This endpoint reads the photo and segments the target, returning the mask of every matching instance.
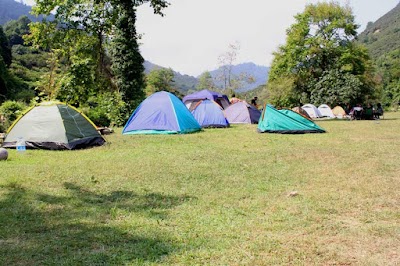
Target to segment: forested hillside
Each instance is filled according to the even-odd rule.
[[[173,71],[174,75],[174,87],[180,91],[181,93],[186,94],[189,90],[193,90],[195,89],[198,82],[197,78],[194,77],[189,75],[178,73],[180,72]],[[144,61],[145,73],[148,74],[153,70],[166,68],[152,63],[148,61]]]
[[[370,22],[365,31],[361,33],[358,37],[359,42],[363,43],[367,47],[376,69],[378,86],[380,87],[381,94],[380,97],[386,106],[391,106],[397,109],[400,99],[400,2],[396,7],[380,18],[375,23]]]
[[[252,78],[252,82],[242,84],[242,86],[236,92],[245,92],[266,84],[268,77],[269,68],[265,66],[260,66],[250,62],[248,63],[244,63],[232,66],[232,74],[238,76],[243,75],[247,75]],[[211,76],[216,80],[216,87],[223,87],[223,82],[217,79],[223,70],[221,66],[220,68],[212,71],[210,71]]]
[[[18,19],[22,16],[26,16],[32,21],[36,21],[40,20],[44,17],[43,16],[39,16],[37,17],[30,14],[31,10],[31,6],[26,5],[22,3],[14,1],[15,0],[1,0],[0,3],[0,25],[3,25],[9,21]],[[50,15],[50,19],[54,18]]]
[[[400,45],[400,2],[396,7],[380,18],[375,22],[369,22],[366,29],[358,36],[358,40],[362,43],[366,45],[369,50],[371,56],[375,59],[379,58],[381,56],[393,51],[394,50],[399,49]]]

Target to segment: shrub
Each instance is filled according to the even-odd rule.
[[[1,123],[0,131],[5,131],[22,113],[26,108],[27,107],[24,103],[15,101],[5,101],[0,107],[0,115],[3,116],[4,121],[1,121],[0,125]]]
[[[106,113],[105,110],[99,107],[94,107],[96,108],[88,108],[86,112],[87,115],[92,121],[96,126],[109,126],[111,122]]]
[[[130,114],[127,108],[126,104],[122,99],[121,95],[117,92],[106,92],[89,98],[87,103],[88,105],[86,113],[89,118],[97,125],[108,126],[110,125],[115,126],[122,126],[128,119]]]

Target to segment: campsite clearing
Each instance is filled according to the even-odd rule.
[[[292,135],[256,133],[257,125],[245,124],[223,129],[207,129],[199,133],[180,135],[139,135],[123,136],[120,129],[108,137],[105,146],[85,150],[63,151],[29,150],[22,155],[9,148],[9,161],[0,161],[0,265],[269,265],[284,264],[297,265],[400,265],[400,163],[400,113],[387,113],[384,120],[369,121],[329,120],[316,122],[328,133]],[[294,190],[297,196],[289,196]]]

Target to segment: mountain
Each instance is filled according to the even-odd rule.
[[[184,94],[186,94],[187,91],[195,89],[198,82],[197,78],[189,75],[178,73],[180,72],[173,71],[174,73],[174,84],[176,88]],[[151,71],[157,69],[164,68],[166,68],[152,63],[148,61],[145,61],[144,64],[145,69],[145,73],[147,74]]]
[[[257,65],[253,63],[244,63],[242,64],[234,65],[232,68],[232,74],[236,76],[245,75],[252,78],[254,82],[246,84],[242,87],[237,90],[237,92],[244,92],[255,89],[262,85],[266,84],[268,77],[269,67],[261,66]],[[185,94],[190,90],[195,90],[199,77],[195,77],[174,71],[175,76],[174,79],[176,88]],[[212,71],[209,71],[217,87],[223,87],[223,83],[217,78],[221,75],[222,67]],[[144,64],[146,74],[155,69],[166,68],[161,66],[154,64],[146,60]]]
[[[24,4],[20,2],[17,2],[13,0],[0,0],[0,25],[4,25],[6,23],[11,20],[16,20],[22,16],[26,16],[32,21],[37,21],[42,20],[42,16],[37,17],[30,14],[30,12],[32,7]]]
[[[245,92],[256,88],[267,83],[268,75],[269,71],[269,67],[257,65],[253,63],[249,62],[250,63],[244,63],[232,66],[232,75],[239,76],[244,75],[252,78],[255,81],[251,83],[246,83],[236,91],[240,92]],[[215,70],[210,71],[211,76],[213,77],[214,81],[218,87],[223,87],[223,82],[218,80],[223,71],[223,66]]]
[[[377,83],[377,87],[381,92],[382,96],[380,100],[387,109],[390,105],[395,110],[397,110],[400,100],[400,2],[398,5],[376,21],[368,23],[366,30],[358,36],[358,41],[364,44],[367,48],[371,57],[374,66]]]
[[[400,45],[400,2],[398,5],[376,21],[368,23],[367,27],[358,37],[359,42],[363,43],[368,49],[371,57],[375,59],[390,52],[394,50],[399,49]]]

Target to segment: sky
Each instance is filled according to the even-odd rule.
[[[240,47],[235,64],[252,62],[258,65],[270,66],[273,58],[272,53],[277,50],[278,46],[285,43],[287,29],[295,22],[294,15],[303,12],[306,4],[321,2],[321,0],[223,0],[169,0],[171,5],[164,10],[164,17],[154,14],[152,10],[147,4],[139,7],[137,14],[137,32],[143,35],[140,48],[142,56],[147,60],[155,64],[165,67],[169,67],[183,74],[197,76],[206,71],[214,70],[219,66],[218,57],[228,51],[229,44],[238,43]],[[400,0],[336,0],[343,5],[347,3],[352,7],[356,23],[360,25],[359,32],[363,31],[369,21],[375,21],[398,4]],[[33,5],[35,0],[23,0],[27,4]]]

